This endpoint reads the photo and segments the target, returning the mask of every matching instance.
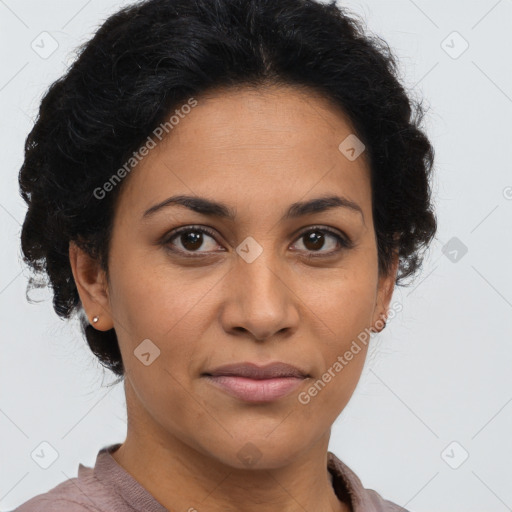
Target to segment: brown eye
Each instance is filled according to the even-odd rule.
[[[214,252],[219,246],[215,240],[213,232],[203,227],[188,226],[174,231],[162,243],[175,252],[187,253],[196,253],[199,255]],[[198,250],[202,248],[206,250]]]
[[[182,245],[185,249],[193,251],[200,248],[203,243],[203,234],[197,231],[188,231],[180,235],[180,240]]]
[[[304,240],[304,244],[307,249],[310,250],[316,251],[322,248],[325,242],[325,238],[324,234],[318,231],[312,231],[303,236]]]
[[[186,256],[203,256],[217,252],[220,246],[216,241],[214,233],[205,227],[186,226],[173,231],[166,238],[162,243],[173,252],[180,253]],[[303,249],[299,247],[299,251],[309,253],[307,257],[326,257],[331,256],[340,252],[344,249],[349,249],[353,247],[352,241],[347,237],[341,235],[329,229],[312,227],[300,234],[298,240],[302,240]]]
[[[298,240],[303,240],[302,244],[306,252],[319,253],[309,255],[314,257],[319,256],[329,256],[337,253],[341,250],[351,248],[353,244],[350,240],[329,229],[321,228],[310,228],[301,234]],[[328,250],[321,250],[326,248]]]

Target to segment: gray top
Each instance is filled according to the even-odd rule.
[[[93,468],[79,464],[78,475],[63,482],[46,492],[33,497],[18,507],[13,512],[164,512],[170,512],[161,504],[110,455],[122,444],[117,443],[100,448]],[[354,512],[408,512],[407,510],[383,498],[374,490],[364,488],[360,480],[351,469],[335,456],[332,452],[328,452],[328,469],[332,476],[332,483],[337,495],[341,500],[348,493]]]

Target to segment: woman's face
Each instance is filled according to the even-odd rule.
[[[104,297],[91,285],[87,294],[80,285],[80,295],[89,317],[99,314],[98,330],[116,329],[124,364],[129,420],[140,442],[150,437],[164,447],[177,442],[233,467],[245,467],[250,460],[265,468],[276,467],[328,440],[331,426],[349,400],[360,377],[367,349],[363,342],[349,360],[345,355],[359,335],[372,327],[387,310],[396,274],[379,280],[376,242],[372,216],[370,175],[364,152],[356,158],[359,148],[352,138],[338,146],[354,132],[341,112],[317,95],[289,87],[274,87],[262,89],[223,90],[197,100],[197,105],[181,116],[170,132],[127,176],[117,205],[109,257],[110,279]],[[248,362],[260,366],[280,361],[302,369],[309,377],[256,384],[244,394],[233,394],[219,384],[235,386],[248,382],[236,377],[212,379],[204,375],[223,365]],[[150,210],[175,195],[222,204],[234,217],[226,216],[223,208],[195,208],[173,203]],[[342,199],[338,205],[304,207],[307,203],[336,196]],[[188,231],[173,237],[175,229],[186,227]]]

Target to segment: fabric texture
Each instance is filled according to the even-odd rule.
[[[100,448],[93,468],[79,464],[78,475],[63,482],[46,492],[33,497],[18,507],[12,512],[170,512],[161,504],[110,455],[122,444],[117,443]],[[360,480],[353,471],[332,453],[328,451],[328,469],[332,477],[333,488],[340,499],[348,494],[354,512],[408,512],[407,510],[383,498],[374,490],[364,488]]]

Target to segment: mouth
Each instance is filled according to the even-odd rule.
[[[239,363],[237,364],[226,365],[204,373],[200,375],[220,390],[243,401],[255,403],[262,403],[274,401],[287,396],[300,386],[304,381],[310,377],[305,371],[285,363],[274,363],[264,366],[259,366],[252,363]]]

